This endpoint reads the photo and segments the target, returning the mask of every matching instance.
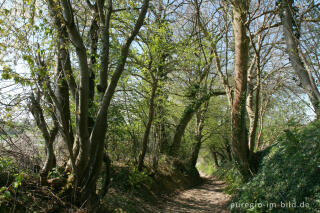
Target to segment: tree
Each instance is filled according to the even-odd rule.
[[[247,16],[249,8],[250,2],[246,0],[244,1],[233,1],[233,25],[235,44],[235,51],[234,74],[235,88],[233,96],[232,109],[232,149],[236,160],[239,164],[241,174],[247,179],[250,175],[250,170],[249,153],[248,140],[246,126],[246,104],[247,82],[247,76],[249,56],[249,39],[247,35],[247,29],[245,24],[247,20]]]
[[[108,86],[104,92],[105,81],[107,81],[105,72],[108,65],[108,57],[101,57],[100,78],[103,83],[98,89],[103,95],[93,128],[90,133],[88,121],[89,115],[89,102],[90,86],[89,88],[90,79],[89,75],[90,73],[88,61],[87,50],[84,44],[84,40],[75,22],[75,12],[73,8],[73,4],[68,0],[63,0],[60,2],[49,0],[48,7],[51,12],[53,18],[55,18],[55,26],[58,30],[63,27],[62,22],[67,27],[67,35],[75,49],[79,66],[79,82],[77,86],[76,99],[80,102],[76,103],[77,108],[76,137],[76,143],[79,143],[78,154],[69,149],[73,172],[76,185],[81,188],[81,198],[82,202],[86,200],[89,207],[94,208],[96,200],[95,196],[96,182],[100,174],[100,169],[104,154],[104,139],[107,129],[107,115],[110,104],[120,77],[123,72],[129,52],[130,46],[140,29],[142,25],[149,6],[149,0],[144,0],[137,20],[133,28],[121,47],[119,56],[117,60],[117,65]],[[97,1],[94,5],[88,4],[99,11],[104,31],[107,34],[102,36],[103,40],[103,51],[108,50],[108,43],[103,36],[108,36],[109,26],[110,16],[112,9],[112,1],[108,1],[108,6],[106,9],[104,1]],[[65,78],[69,80],[69,85],[72,85],[70,78],[65,75]],[[105,11],[109,14],[104,18]],[[58,100],[55,103],[58,110]],[[60,34],[61,38],[65,34]],[[63,70],[65,74],[67,70]],[[71,121],[61,122],[66,123]]]
[[[196,0],[195,3],[199,19],[198,22],[207,39],[214,39],[211,43],[214,55],[216,67],[226,92],[231,109],[232,121],[232,149],[234,158],[239,165],[240,171],[244,178],[248,178],[250,175],[249,148],[248,143],[248,137],[246,127],[246,108],[247,86],[249,55],[249,38],[247,34],[247,16],[249,11],[250,1],[231,1],[232,5],[233,17],[234,51],[234,89],[231,88],[228,81],[228,77],[225,77],[222,71],[219,57],[217,53],[217,40],[212,37],[205,26],[202,22],[200,16],[200,6]]]
[[[311,71],[308,67],[307,61],[303,61],[301,55],[301,51],[299,47],[299,40],[301,32],[299,21],[296,17],[296,7],[294,7],[294,0],[282,0],[277,2],[279,5],[279,11],[281,20],[283,27],[283,31],[286,44],[287,53],[289,56],[290,61],[294,70],[300,81],[311,102],[318,119],[320,118],[320,114],[319,110],[320,104],[320,93],[318,87],[315,82],[315,80]]]

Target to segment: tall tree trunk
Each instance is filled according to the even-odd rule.
[[[99,29],[98,22],[98,10],[97,12],[95,8],[93,11],[93,19],[90,28],[89,33],[90,43],[90,47],[89,68],[89,105],[88,124],[88,130],[89,134],[91,134],[94,124],[94,106],[95,86],[95,68],[97,60],[96,59],[97,55],[98,43],[98,33]]]
[[[54,26],[57,32],[58,40],[58,48],[56,68],[56,74],[58,77],[57,81],[58,85],[56,89],[55,94],[51,93],[51,97],[53,100],[57,109],[58,118],[61,124],[62,128],[61,132],[65,142],[67,146],[70,157],[70,162],[68,165],[72,165],[73,169],[75,169],[75,165],[73,151],[74,136],[72,127],[71,122],[69,98],[69,88],[72,94],[76,107],[79,101],[77,87],[72,71],[70,57],[68,49],[69,42],[68,35],[66,27],[62,23],[61,16],[61,12],[55,2],[48,0],[48,6],[50,14],[54,22]],[[75,110],[77,111],[77,107]]]
[[[264,117],[267,110],[267,106],[268,106],[270,101],[270,97],[268,98],[264,101],[264,96],[262,96],[261,101],[261,107],[259,113],[259,128],[257,138],[257,148],[261,150],[262,149],[264,149],[261,147],[263,139],[262,141],[263,132],[264,118]]]
[[[197,112],[196,121],[196,127],[195,142],[196,142],[191,155],[190,166],[193,168],[195,168],[198,158],[202,142],[202,135],[204,116],[203,116],[201,111],[199,112]]]
[[[159,152],[162,154],[168,153],[169,144],[168,141],[168,137],[166,131],[165,109],[163,105],[159,104],[157,104],[155,108],[155,116],[157,116],[156,120],[158,121],[154,124],[155,128],[155,131],[154,131],[156,143],[157,143],[159,148]],[[161,90],[161,88],[158,89]],[[163,98],[165,97],[160,97]]]
[[[61,0],[61,5],[63,9],[63,15],[68,31],[69,37],[75,47],[76,52],[79,64],[80,73],[79,82],[79,106],[78,110],[79,120],[79,124],[77,127],[77,136],[79,136],[79,151],[76,162],[78,179],[81,183],[81,179],[83,179],[85,170],[89,157],[89,135],[88,128],[89,90],[89,69],[88,65],[86,48],[84,44],[83,40],[79,32],[75,23],[73,11],[70,0]]]
[[[250,156],[253,156],[254,151],[256,142],[256,135],[258,124],[259,118],[260,88],[260,72],[258,72],[257,75],[257,85],[255,93],[254,92],[254,86],[252,83],[251,74],[248,78],[248,91],[246,107],[248,115],[249,121],[249,130],[248,135],[249,133],[248,140],[249,146]],[[258,64],[257,62],[257,66],[260,66],[259,62]],[[261,68],[256,68],[259,69]]]
[[[233,27],[235,43],[235,64],[234,68],[235,78],[235,88],[232,107],[232,148],[235,159],[239,166],[240,171],[242,175],[245,180],[250,177],[249,150],[248,141],[246,126],[246,103],[247,81],[247,75],[249,52],[249,39],[247,36],[247,30],[246,23],[250,0],[235,0],[233,3]]]
[[[163,120],[157,125],[157,136],[159,143],[160,154],[161,153],[167,153],[168,149],[168,144],[169,146],[168,139],[166,131],[166,125]]]
[[[110,40],[110,27],[112,10],[113,6],[113,2],[112,0],[108,0],[106,16],[103,9],[105,0],[98,0],[98,9],[100,20],[100,22],[102,26],[101,34],[102,42],[102,50],[100,59],[101,63],[101,69],[100,74],[99,83],[97,86],[98,91],[102,94],[104,94],[105,90],[107,89],[108,83],[109,58]]]
[[[144,160],[146,153],[148,145],[149,137],[152,124],[154,115],[155,108],[154,103],[157,87],[157,83],[155,79],[153,77],[152,89],[149,102],[149,111],[148,120],[144,134],[142,144],[142,150],[139,156],[138,165],[138,170],[141,171],[142,171]]]
[[[312,75],[311,70],[309,73],[299,54],[299,37],[300,31],[299,27],[295,25],[296,21],[294,18],[294,10],[293,6],[294,0],[280,0],[280,16],[283,26],[284,37],[286,42],[287,50],[288,55],[293,68],[296,74],[299,78],[301,83],[311,102],[318,119],[320,119],[320,94],[318,88],[315,83],[314,77]],[[293,30],[294,25],[297,27],[296,31]]]
[[[202,133],[204,127],[204,123],[206,114],[209,107],[209,101],[210,100],[206,101],[202,109],[197,112],[196,117],[196,124],[195,139],[196,143],[194,147],[193,151],[191,155],[191,162],[190,160],[191,167],[195,168],[198,158],[201,147],[202,141],[203,136]]]

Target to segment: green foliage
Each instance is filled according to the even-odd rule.
[[[220,179],[224,180],[227,184],[227,186],[224,191],[230,194],[233,194],[237,192],[239,188],[243,183],[243,181],[239,172],[238,168],[234,162],[230,162],[232,163],[227,163],[225,164],[217,170],[214,174],[216,176]]]
[[[9,187],[8,183],[10,183],[13,179],[11,173],[15,171],[15,169],[11,159],[8,159],[0,157],[0,200],[0,210],[1,212],[4,211],[6,212],[5,204],[12,198],[12,195],[9,189]]]
[[[0,190],[0,211],[3,212],[9,212],[8,208],[6,206],[7,202],[12,198],[12,195],[9,189],[7,188],[9,187],[1,187]]]
[[[48,178],[60,178],[66,175],[64,169],[65,168],[60,167],[57,167],[53,168],[50,172],[49,170]]]
[[[112,179],[112,184],[118,188],[122,191],[127,192],[133,192],[136,190],[140,189],[143,185],[145,186],[151,184],[152,181],[150,176],[148,172],[144,171],[138,171],[138,170],[135,166],[132,166],[128,167],[121,167],[119,171],[115,172]]]
[[[132,190],[134,189],[141,188],[142,184],[146,184],[146,185],[150,184],[152,180],[151,179],[148,172],[146,171],[138,171],[137,167],[133,167],[130,174],[129,175],[129,182]]]
[[[14,164],[11,159],[7,158],[0,157],[0,186],[5,186],[9,183],[13,181],[13,174],[17,171],[14,165]]]
[[[197,165],[197,169],[203,173],[209,176],[213,175],[215,171],[213,166],[209,164],[205,163],[207,164],[201,164]]]
[[[0,157],[0,212],[9,212],[8,209],[10,201],[15,197],[19,188],[22,184],[23,179],[24,181],[25,176],[24,172],[17,172],[17,170],[14,164],[11,159],[5,158]]]
[[[274,146],[269,149],[269,153],[263,158],[259,172],[254,178],[247,183],[242,185],[237,194],[233,199],[233,203],[238,203],[242,204],[247,203],[259,203],[260,206],[254,205],[251,209],[250,207],[242,208],[242,212],[270,212],[270,204],[273,203],[277,205],[277,208],[272,207],[272,212],[286,212],[290,211],[299,212],[319,212],[320,210],[320,132],[320,122],[314,122],[305,127],[291,130],[280,136]],[[280,208],[281,203],[288,203],[290,202],[292,207]],[[305,208],[295,208],[292,206],[294,203],[298,206],[305,202]],[[239,209],[233,209],[237,213]]]
[[[289,96],[290,95],[279,92],[281,93],[273,98],[271,102],[268,110],[264,119],[264,125],[262,137],[263,142],[266,146],[271,145],[276,141],[278,136],[282,133],[284,129],[298,126],[302,126],[309,122],[310,122],[310,117],[307,113],[308,109],[307,109],[305,104],[302,100],[298,100]]]
[[[28,80],[20,75],[20,74],[13,72],[13,70],[8,66],[4,66],[1,74],[1,78],[4,80],[13,80],[16,84],[20,84],[24,86],[29,85],[30,85],[30,84],[29,80]]]
[[[17,190],[22,184],[23,178],[24,180],[24,175],[26,175],[22,172],[21,172],[17,174],[14,174],[15,180],[12,184],[13,189]]]
[[[13,171],[15,168],[13,163],[11,159],[10,158],[6,158],[0,157],[0,172],[8,171],[9,172]]]
[[[10,188],[17,189],[21,184],[25,174],[24,173],[23,171],[19,172],[18,171],[13,162],[10,158],[4,158],[0,157],[0,186],[10,186]]]

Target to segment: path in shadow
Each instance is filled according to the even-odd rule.
[[[221,181],[217,180],[213,178],[205,178],[204,183],[198,186],[188,190],[182,192],[178,194],[172,198],[165,198],[160,212],[169,213],[194,213],[203,212],[224,213],[228,213],[227,207],[230,200],[230,196],[223,193],[223,189],[226,185]]]

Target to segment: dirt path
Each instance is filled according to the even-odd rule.
[[[227,206],[231,197],[222,191],[225,186],[224,182],[217,180],[213,178],[205,178],[204,183],[198,186],[188,190],[182,192],[178,194],[172,198],[166,198],[163,206],[161,212],[168,213],[197,213],[202,212],[223,213],[228,213]]]

